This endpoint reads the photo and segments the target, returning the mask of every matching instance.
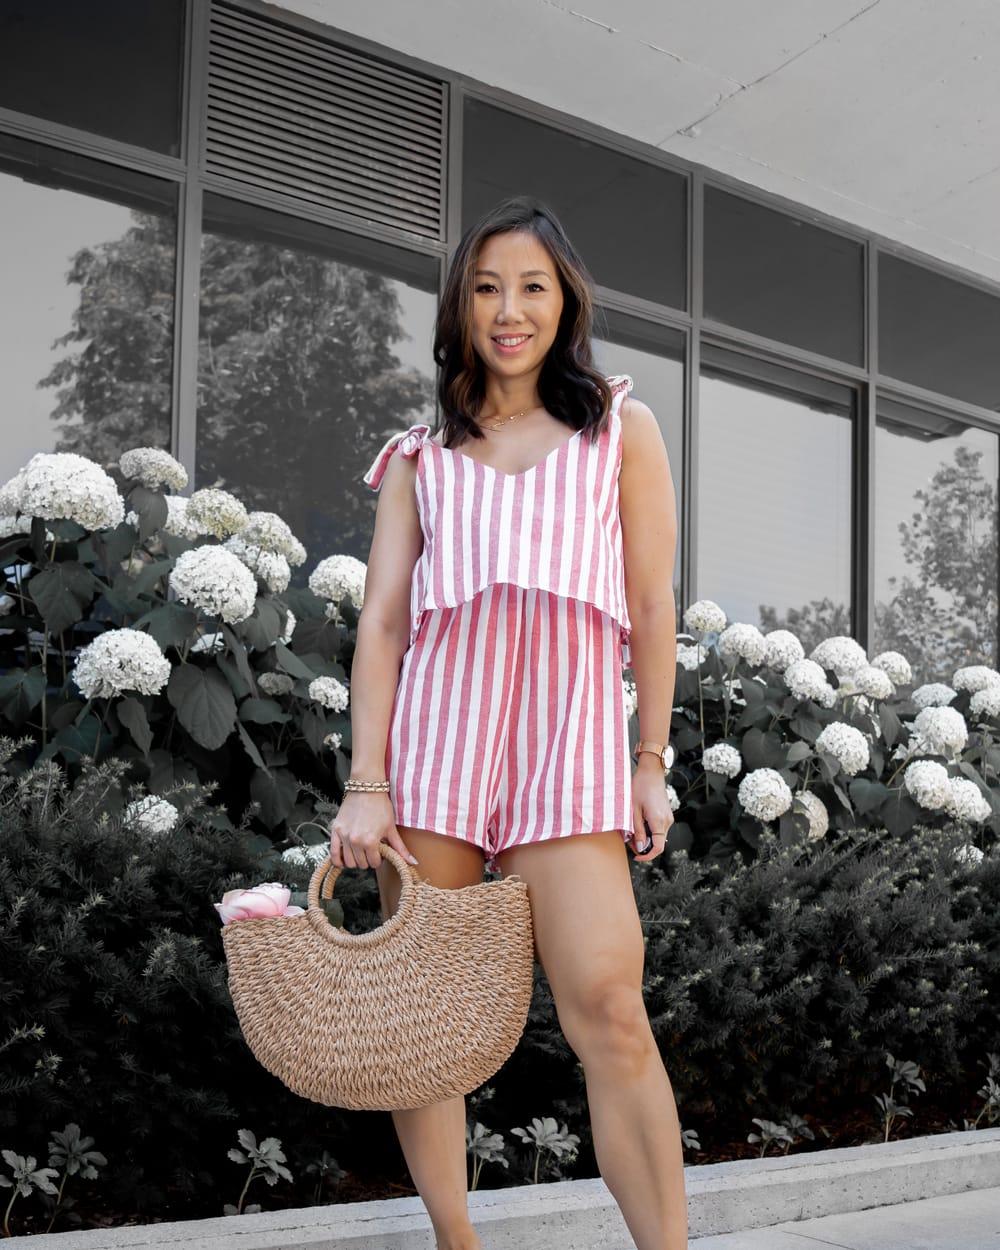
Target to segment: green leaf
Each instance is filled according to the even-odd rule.
[[[145,708],[139,700],[133,697],[128,697],[121,700],[115,708],[119,721],[127,728],[136,744],[148,760],[152,737]]]
[[[251,737],[241,723],[237,721],[237,730],[245,751],[255,766],[265,771],[269,771],[266,764]]]
[[[180,665],[173,670],[167,688],[167,696],[183,726],[199,744],[210,751],[221,747],[236,725],[236,705],[232,693],[223,677],[213,669],[204,670],[192,663]]]
[[[279,641],[275,646],[275,653],[278,666],[286,673],[294,677],[312,680],[317,674],[303,663],[287,646]]]
[[[895,836],[900,836],[908,832],[921,817],[921,808],[901,789],[898,793],[891,793],[880,809],[879,816],[886,829]]]
[[[895,711],[886,703],[880,705],[878,714],[883,737],[888,747],[892,748],[900,738],[902,731],[902,724]]]
[[[260,816],[269,829],[273,829],[283,821],[292,809],[298,795],[299,786],[293,775],[286,770],[277,770],[270,773],[259,770],[253,774],[250,784],[250,796],[261,805]]]
[[[249,697],[242,702],[239,707],[239,719],[246,723],[267,724],[286,723],[292,719],[289,713],[285,712],[274,699],[266,698]]]
[[[133,628],[146,630],[164,651],[171,646],[180,649],[183,643],[193,635],[198,619],[197,614],[195,610],[177,601],[169,601],[152,609],[134,621]]]
[[[279,610],[274,603],[266,599],[258,598],[252,615],[239,624],[238,631],[246,644],[259,651],[266,651],[281,635],[281,620]]]
[[[779,735],[772,731],[764,731],[756,727],[748,730],[742,739],[741,750],[748,769],[763,767],[780,768],[786,764],[786,750]]]
[[[848,791],[856,809],[859,814],[866,814],[878,810],[891,793],[885,785],[879,782],[873,782],[863,778],[853,778],[848,785]]]
[[[790,743],[786,753],[786,762],[790,765],[801,761],[812,756],[813,752],[812,747],[808,743],[801,741]]]
[[[165,525],[168,514],[167,503],[162,492],[148,488],[140,483],[132,488],[127,497],[128,509],[134,510],[139,519],[139,533],[140,541],[145,541]]]
[[[16,671],[0,676],[0,710],[5,718],[16,724],[21,724],[34,708],[40,703],[46,692],[46,678],[41,668],[33,668],[23,671]]]
[[[83,566],[71,561],[51,565],[34,575],[27,584],[27,588],[50,634],[57,635],[82,620],[85,609],[94,596],[95,584],[92,574]]]

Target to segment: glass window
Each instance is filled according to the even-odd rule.
[[[707,185],[705,191],[704,316],[761,336],[850,363],[861,364],[864,360],[864,251],[861,243]]]
[[[898,649],[911,663],[917,683],[937,681],[950,682],[956,667],[974,664],[997,665],[997,490],[1000,461],[997,433],[974,427],[952,415],[904,403],[883,395],[878,399],[875,458],[875,650]]]
[[[1000,411],[1000,297],[885,253],[879,253],[879,372],[995,411]]]
[[[437,298],[437,260],[209,194],[205,198],[201,284],[196,486],[219,484],[237,494],[249,509],[277,512],[307,549],[308,561],[293,570],[293,585],[302,586],[319,560],[337,552],[368,560],[377,495],[360,480],[389,434],[421,420],[435,426],[435,370],[431,349]]]
[[[6,481],[37,451],[74,452],[108,464],[131,446],[150,445],[170,449],[176,230],[176,189],[173,184],[13,138],[0,136],[0,185],[5,227],[0,233],[0,355],[5,392],[0,451],[0,481]]]
[[[677,173],[471,98],[464,108],[462,208],[463,231],[507,196],[527,194],[539,197],[556,213],[596,282],[601,285],[679,309],[686,309],[686,179]]]
[[[656,416],[666,445],[677,504],[678,533],[673,558],[673,588],[675,601],[680,611],[680,525],[683,514],[683,486],[682,474],[685,338],[679,331],[650,323],[610,310],[598,313],[600,337],[595,337],[593,345],[598,368],[605,374],[626,373],[633,378],[632,396],[645,402]]]
[[[807,651],[828,634],[854,634],[851,605],[852,497],[852,432],[855,396],[852,389],[704,345],[698,422],[697,597],[713,599],[723,607],[730,621],[748,622],[762,629],[787,628],[797,635]]]
[[[0,106],[175,156],[179,154],[181,59],[183,19],[183,0],[31,0],[0,0]]]

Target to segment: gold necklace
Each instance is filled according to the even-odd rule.
[[[499,423],[495,425],[487,425],[487,428],[494,429],[494,430],[502,428],[502,426],[519,417],[524,415],[529,410],[527,409],[504,419]]]

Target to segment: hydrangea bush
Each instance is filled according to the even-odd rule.
[[[110,471],[81,455],[38,453],[0,491],[0,731],[25,742],[21,768],[53,756],[77,772],[82,761],[124,756],[148,794],[130,804],[131,817],[154,834],[172,830],[178,811],[159,795],[184,782],[219,787],[217,820],[228,827],[248,808],[269,832],[311,826],[309,841],[324,836],[318,811],[349,771],[348,663],[364,587],[365,565],[352,557],[336,554],[320,561],[303,589],[288,590],[292,568],[305,562],[306,551],[280,516],[251,510],[225,489],[207,488],[182,498],[188,473],[162,448],[141,447],[127,450]]]

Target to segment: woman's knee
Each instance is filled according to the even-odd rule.
[[[623,1065],[644,1061],[653,1042],[648,1016],[640,987],[626,982],[596,981],[578,990],[571,1004],[556,1004],[559,1022],[568,1043],[583,1063],[596,1060]]]

